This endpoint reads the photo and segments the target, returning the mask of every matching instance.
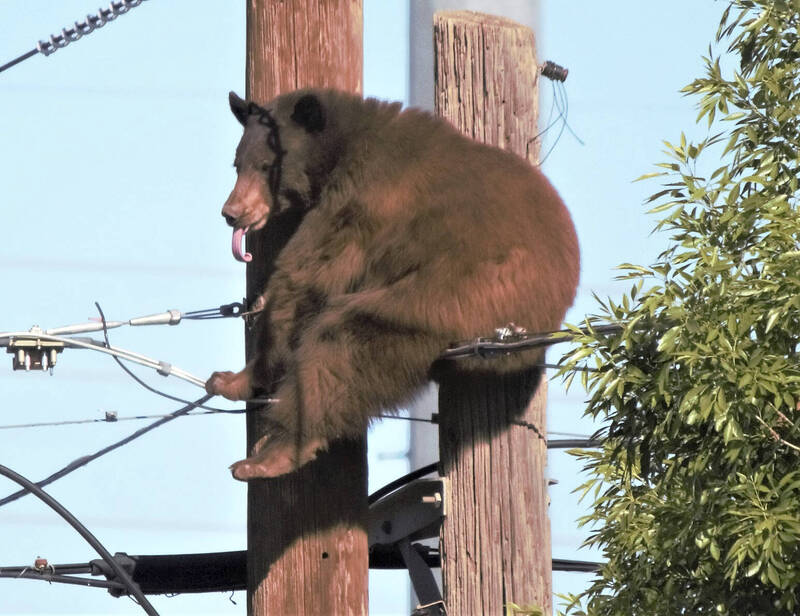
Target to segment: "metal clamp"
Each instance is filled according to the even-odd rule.
[[[440,590],[430,568],[420,553],[420,547],[410,541],[437,537],[445,509],[444,491],[444,479],[419,479],[389,494],[372,505],[369,513],[368,536],[370,549],[379,546],[391,546],[399,551],[409,573],[414,590],[421,604],[414,613],[429,616],[438,616],[446,614]]]
[[[57,360],[57,356],[65,347],[64,342],[36,339],[19,339],[9,338],[7,344],[7,353],[12,354],[12,366],[14,370],[39,370],[44,371],[49,370],[51,374]],[[33,335],[44,333],[37,325],[29,329]]]

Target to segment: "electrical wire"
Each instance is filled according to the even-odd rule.
[[[419,478],[431,473],[438,471],[438,461],[410,472],[396,479],[380,488],[368,496],[368,504],[371,505],[388,494],[405,485]]]
[[[59,583],[89,587],[94,587],[117,591],[126,591],[127,587],[123,584],[118,582],[106,580],[98,580],[61,574],[49,573],[45,571],[41,572],[30,567],[19,568],[21,567],[8,568],[4,567],[0,569],[0,578],[21,579],[27,579],[45,581],[49,583]],[[12,569],[21,570],[17,572],[12,571]]]
[[[540,166],[544,164],[560,140],[567,124],[566,116],[568,112],[568,103],[564,86],[559,82],[553,82],[553,99],[559,113],[556,122],[561,119],[562,123],[559,131],[553,142],[544,156],[539,163]]]
[[[71,425],[78,425],[96,423],[102,423],[111,424],[124,421],[128,421],[165,418],[171,416],[168,414],[147,414],[149,415],[119,416],[114,415],[102,418],[41,422],[22,424],[18,424],[0,425],[0,430],[52,427],[57,427]],[[253,412],[246,409],[216,409],[203,405],[197,405],[197,408],[210,409],[200,412],[191,412],[186,414],[187,417],[192,417],[216,414],[244,414],[248,412]]]
[[[16,472],[0,464],[0,474],[13,481],[23,487],[24,491],[32,493],[57,513],[80,534],[113,570],[117,578],[126,588],[129,593],[149,616],[159,616],[157,611],[150,603],[139,587],[99,541],[80,521],[55,499],[44,491],[40,487]]]
[[[383,486],[368,496],[368,504],[371,505],[387,495],[404,486],[424,476],[438,471],[439,465],[439,461],[437,461],[410,472],[398,478]],[[547,441],[547,449],[582,448],[593,448],[602,446],[602,441],[595,439],[590,439],[576,439]]]
[[[584,141],[580,139],[568,123],[569,103],[567,93],[563,82],[557,80],[552,82],[552,100],[558,111],[558,116],[542,131],[531,141],[537,139],[547,132],[557,123],[561,120],[561,126],[559,132],[547,152],[537,165],[542,166],[553,151],[560,140],[565,130],[568,130],[571,135],[577,140],[580,145],[585,145]]]
[[[123,416],[107,413],[105,417],[84,419],[0,425],[0,430],[6,430],[65,426],[72,425],[81,425],[97,423],[111,424],[124,421],[129,421],[166,418],[172,414],[155,414]],[[548,432],[547,436],[561,436],[569,438],[562,440],[548,440],[548,448],[585,447],[589,447],[602,442],[599,438],[580,434],[563,432]],[[217,409],[197,403],[196,407],[205,411],[189,412],[182,416],[193,417],[221,414],[246,414],[254,411],[247,409]],[[438,419],[434,418],[412,417],[396,415],[381,414],[376,417],[384,419],[424,423],[432,425],[438,425]],[[566,442],[585,443],[578,445],[553,445],[553,443],[568,443]]]
[[[590,436],[582,434],[566,432],[552,431],[547,432],[549,435],[565,437],[569,438],[586,439],[593,439],[597,436]]]
[[[140,378],[133,372],[117,357],[113,356],[120,368],[137,383],[150,392],[165,398],[184,404],[190,404],[190,401],[164,392],[148,384]],[[105,345],[107,348],[111,348],[109,338],[106,318],[99,302],[95,301],[95,305],[100,316]],[[227,413],[238,414],[244,411],[239,410],[230,410],[202,405],[197,405],[201,408],[220,413]],[[202,314],[206,316],[196,318],[205,319],[218,317],[209,317],[208,315],[213,309],[186,313],[189,314]],[[260,399],[256,400],[249,400],[248,402],[268,404],[276,402],[274,399]],[[235,304],[230,304],[214,310],[216,312],[224,316],[223,311]],[[233,310],[229,314],[234,315]]]
[[[581,439],[552,439],[547,441],[547,449],[589,449],[602,447],[603,443],[602,439],[583,438]]]
[[[440,355],[440,359],[456,359],[475,356],[485,359],[489,359],[494,355],[557,344],[570,341],[577,336],[592,333],[617,333],[623,330],[625,326],[621,324],[595,325],[590,330],[586,328],[582,329],[577,332],[567,329],[531,334],[517,334],[510,340],[500,340],[485,338],[479,338],[470,342],[463,342],[449,348]]]
[[[99,8],[97,15],[87,15],[86,20],[79,22],[74,22],[74,27],[62,28],[61,34],[51,35],[47,41],[39,41],[35,48],[0,66],[0,73],[40,53],[47,56],[101,27],[140,4],[144,0],[121,0],[112,1],[107,9]]]
[[[155,370],[165,376],[174,376],[204,389],[206,381],[168,363],[151,358],[144,355],[116,347],[110,347],[106,348],[103,344],[91,339],[85,339],[74,338],[29,331],[30,332],[0,332],[0,346],[6,346],[15,339],[30,340],[44,340],[62,343],[66,346],[93,350],[131,361]]]
[[[39,53],[38,49],[33,49],[28,52],[1,66],[0,67],[0,73],[30,58]]]
[[[183,592],[202,593],[242,590],[247,589],[247,551],[238,551],[192,554],[138,555],[117,554],[115,558],[124,567],[128,567],[134,580],[145,594],[161,594],[170,595]],[[108,589],[113,596],[125,595],[125,587],[117,582],[94,580],[58,574],[64,565],[54,565],[48,570],[55,569],[57,573],[51,577],[29,571],[22,577],[42,581],[89,585]],[[369,549],[369,569],[408,569],[397,547],[376,544]],[[588,572],[599,570],[603,563],[596,562],[551,558],[553,571]],[[439,548],[416,543],[411,546],[418,550],[428,567],[435,568],[442,567]],[[101,559],[78,565],[82,573],[114,577]],[[31,567],[3,567],[0,577],[16,577]]]
[[[154,429],[188,413],[194,408],[210,399],[212,395],[208,394],[149,425],[136,431],[124,438],[92,454],[80,457],[48,477],[36,483],[37,487],[41,488],[61,478],[86,465],[96,459],[122,446],[127,444]],[[12,502],[28,494],[30,490],[22,489],[0,500],[0,507]]]

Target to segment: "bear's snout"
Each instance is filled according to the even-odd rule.
[[[264,195],[265,186],[263,177],[259,174],[252,171],[243,171],[238,174],[236,184],[222,208],[221,213],[228,225],[235,228],[249,227],[256,231],[265,225],[270,209]]]

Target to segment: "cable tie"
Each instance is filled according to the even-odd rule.
[[[172,368],[171,364],[167,362],[163,361],[159,361],[159,366],[157,369],[158,374],[164,376],[168,376],[171,374]]]

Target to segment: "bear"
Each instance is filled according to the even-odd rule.
[[[400,408],[431,380],[453,370],[503,372],[522,370],[542,361],[543,349],[532,349],[491,360],[444,361],[438,357],[452,343],[491,335],[496,328],[512,322],[533,333],[557,330],[574,299],[579,275],[579,248],[573,222],[559,195],[540,170],[516,155],[469,139],[444,120],[418,109],[329,89],[305,89],[283,94],[263,105],[229,94],[230,109],[245,131],[235,153],[236,183],[221,212],[233,231],[233,255],[246,261],[240,245],[245,233],[258,233],[271,220],[294,216],[293,231],[280,249],[262,294],[256,301],[255,354],[241,372],[214,372],[205,385],[208,392],[234,400],[249,400],[257,391],[277,397],[267,410],[269,430],[246,458],[230,466],[234,477],[240,480],[274,477],[294,471],[311,460],[333,440],[361,436],[379,412]]]

